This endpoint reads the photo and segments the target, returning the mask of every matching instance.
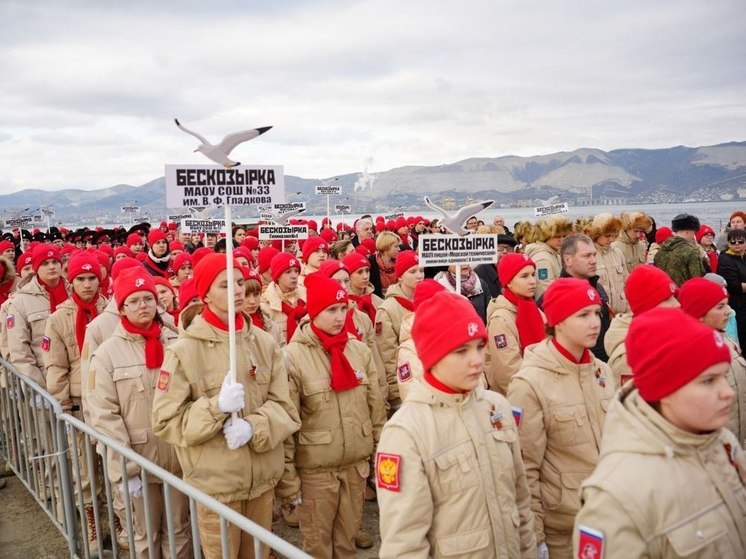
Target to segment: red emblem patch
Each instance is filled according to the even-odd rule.
[[[400,365],[399,364],[397,371],[400,382],[408,382],[411,378],[411,369],[409,364],[410,363],[406,362]]]
[[[6,318],[6,326],[9,330],[13,328],[15,323],[13,314],[9,314]]]
[[[51,341],[49,337],[45,336],[43,336],[41,342],[41,349],[48,352],[50,349],[51,345]]]
[[[158,378],[157,389],[164,392],[168,390],[170,383],[171,376],[171,372],[165,370],[161,370]]]
[[[381,335],[382,331],[382,322],[376,322],[375,327],[375,334],[377,335]]]
[[[376,458],[376,469],[377,487],[396,492],[400,492],[400,481],[399,472],[401,460],[401,456],[392,454],[382,453],[378,452]]]
[[[604,536],[603,532],[581,525],[579,525],[579,539],[577,559],[603,559]]]
[[[494,336],[494,340],[495,344],[498,349],[502,349],[506,348],[508,344],[507,343],[506,335],[504,334],[498,334]]]

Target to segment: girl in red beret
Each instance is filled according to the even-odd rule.
[[[283,340],[283,345],[290,342],[299,322],[306,315],[306,301],[305,288],[299,284],[299,279],[301,264],[298,258],[287,252],[281,252],[273,256],[270,265],[271,281],[262,295],[262,308],[278,326],[282,332]]]
[[[551,283],[544,295],[544,310],[550,332],[550,338],[525,349],[521,368],[510,380],[507,396],[509,401],[520,409],[519,433],[535,519],[537,542],[544,558],[567,559],[572,558],[572,532],[574,518],[580,507],[578,487],[591,474],[598,460],[606,411],[616,388],[611,371],[607,365],[593,355],[590,350],[596,343],[601,327],[600,313],[602,301],[599,294],[587,281],[574,278],[558,278]]]
[[[149,247],[147,253],[147,257],[143,261],[145,268],[151,275],[163,277],[167,279],[172,275],[169,271],[171,258],[171,254],[167,237],[165,233],[159,229],[155,229],[149,232],[147,239]]]

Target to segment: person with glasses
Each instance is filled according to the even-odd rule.
[[[736,322],[738,333],[739,343],[742,349],[746,347],[746,229],[732,229],[727,233],[728,249],[719,254],[718,273],[726,280],[729,297],[729,304],[736,314]]]
[[[655,266],[664,270],[679,287],[686,281],[694,277],[702,277],[706,272],[703,259],[696,244],[696,234],[701,225],[698,217],[688,214],[679,214],[673,218],[671,229],[675,234],[664,242],[654,259]]]
[[[154,394],[165,383],[161,371],[164,355],[164,347],[174,342],[179,334],[174,328],[163,324],[159,319],[156,286],[153,278],[142,266],[125,269],[115,282],[114,296],[120,315],[120,323],[109,338],[103,342],[91,356],[88,366],[87,397],[89,424],[103,434],[123,444],[152,462],[180,478],[182,473],[174,446],[154,435],[152,416]],[[127,461],[122,471],[119,454],[109,452],[108,457],[108,470],[111,481],[123,496],[128,493],[133,510],[134,540],[136,555],[141,558],[148,557],[148,533],[153,547],[161,552],[164,557],[170,554],[170,545],[175,546],[176,557],[191,557],[191,538],[188,497],[173,490],[170,497],[170,518],[175,538],[169,542],[166,503],[161,481],[152,475],[148,480],[148,503],[143,499],[143,482],[138,464]],[[146,527],[146,506],[151,524],[149,531]]]
[[[646,262],[646,257],[647,243],[642,240],[642,235],[653,226],[653,221],[645,212],[639,211],[634,212],[622,212],[620,217],[621,225],[621,233],[611,245],[621,251],[628,272],[630,272],[637,266]]]

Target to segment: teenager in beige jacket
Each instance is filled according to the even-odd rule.
[[[261,305],[262,309],[280,329],[284,345],[290,341],[298,323],[306,315],[305,288],[299,284],[298,280],[301,267],[300,261],[294,256],[286,252],[280,252],[273,257],[270,266],[272,281],[263,292]]]
[[[611,246],[618,249],[622,253],[628,274],[635,268],[640,265],[646,263],[646,254],[647,246],[645,241],[641,239],[641,235],[651,229],[653,221],[645,212],[638,211],[636,212],[622,212],[620,217],[621,225],[621,231],[616,239]]]
[[[600,331],[600,294],[585,281],[573,278],[559,278],[552,283],[544,297],[544,311],[552,334],[549,339],[527,348],[521,368],[511,379],[507,396],[511,404],[520,408],[519,432],[528,482],[531,491],[537,541],[543,558],[564,559],[572,558],[572,530],[574,518],[580,507],[579,488],[582,481],[590,475],[597,463],[606,412],[616,387],[610,369],[589,351],[595,344]]]
[[[298,415],[288,396],[287,374],[279,347],[267,333],[252,325],[240,312],[244,298],[243,277],[238,263],[234,261],[234,279],[236,319],[236,383],[231,383],[227,373],[230,367],[227,261],[224,254],[212,254],[201,259],[195,268],[195,287],[204,305],[196,305],[182,312],[185,328],[178,341],[168,348],[161,372],[162,383],[157,391],[153,408],[154,430],[158,436],[175,445],[185,480],[266,529],[271,529],[274,488],[282,476],[284,460],[283,441],[299,428]],[[222,557],[220,517],[198,503],[198,521],[204,556],[208,558]],[[254,539],[231,524],[228,529],[231,558],[254,558]]]
[[[742,558],[746,556],[746,493],[744,478],[746,463],[741,446],[732,433],[726,429],[734,393],[727,379],[730,352],[720,334],[698,322],[679,309],[656,308],[634,318],[628,336],[628,358],[635,378],[615,395],[609,409],[599,462],[594,472],[582,485],[582,507],[576,518],[573,539],[575,557],[674,559]]]

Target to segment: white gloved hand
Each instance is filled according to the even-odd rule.
[[[239,448],[249,442],[253,436],[253,428],[248,420],[240,418],[228,418],[225,422],[223,428],[224,435],[229,449],[234,450]]]
[[[122,494],[126,491],[130,494],[131,497],[137,498],[142,496],[143,492],[143,487],[141,479],[139,476],[134,476],[136,477],[129,478],[125,481],[123,480],[119,485],[119,489]]]
[[[291,504],[294,508],[302,503],[302,498],[303,497],[299,496],[291,502]]]
[[[245,404],[245,397],[244,386],[240,383],[230,383],[229,375],[226,375],[221,388],[218,399],[218,407],[221,412],[226,413],[230,413],[237,412],[243,409]]]
[[[549,559],[549,552],[546,543],[541,543],[537,548],[537,559]]]

